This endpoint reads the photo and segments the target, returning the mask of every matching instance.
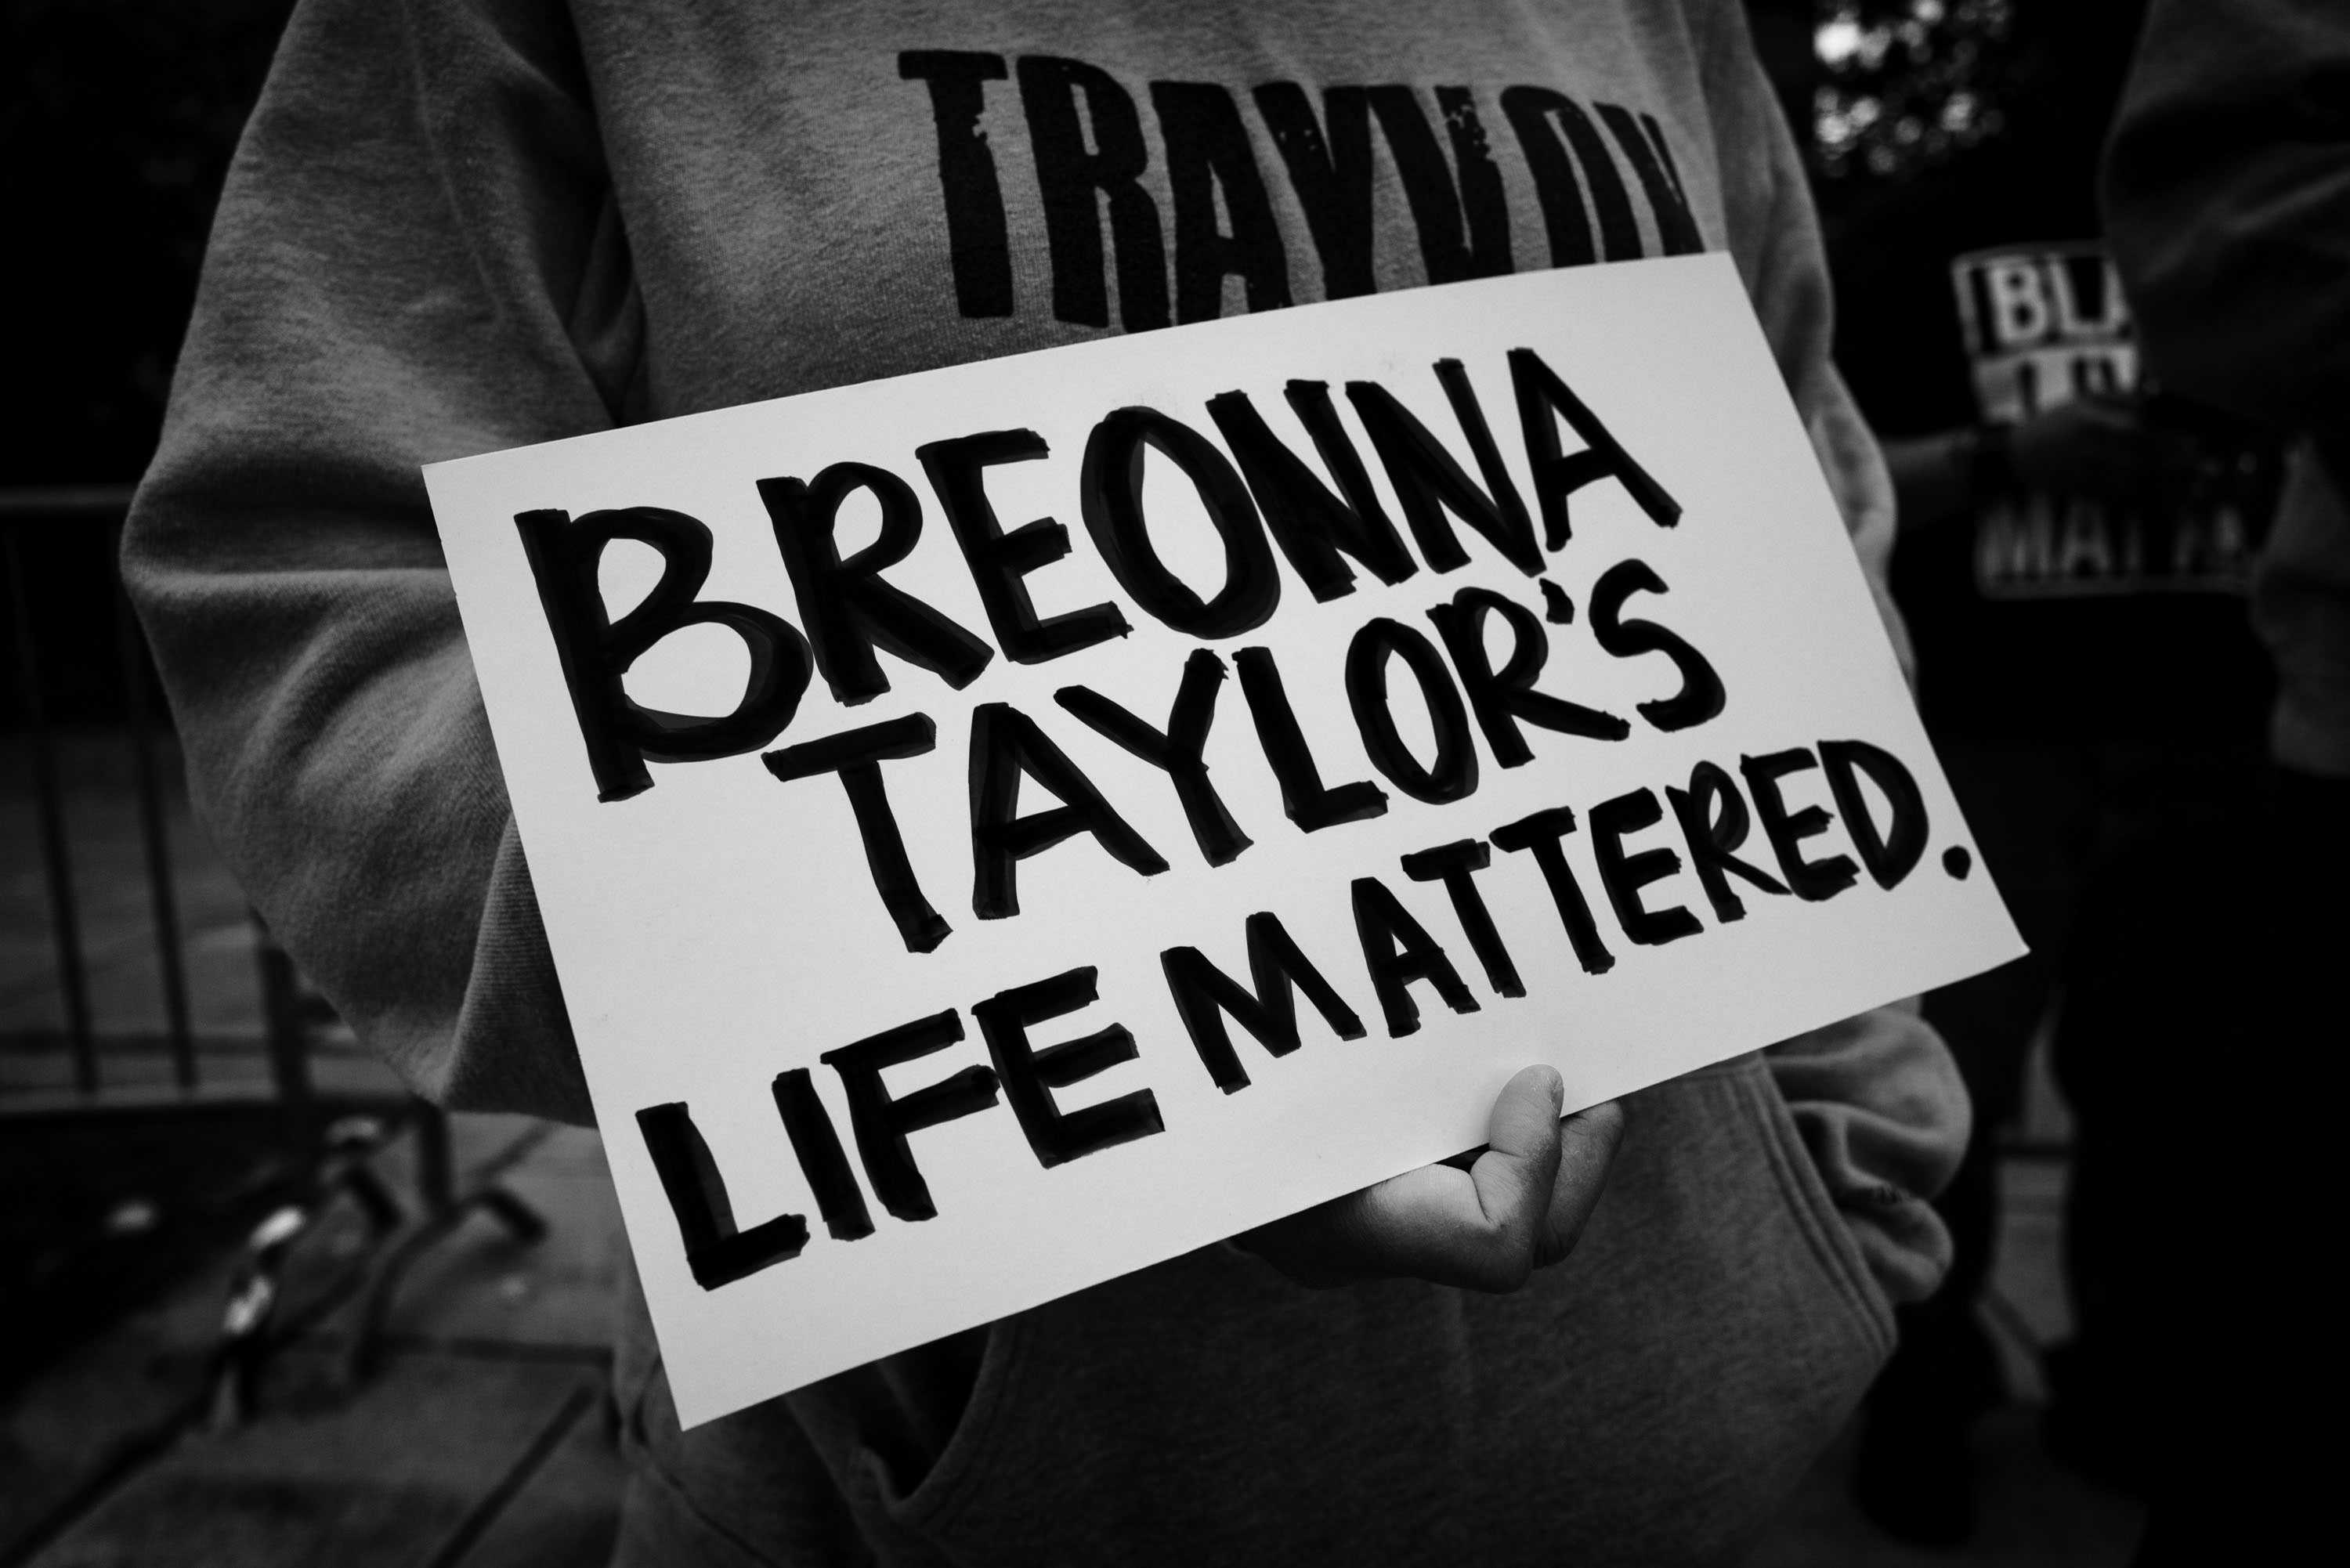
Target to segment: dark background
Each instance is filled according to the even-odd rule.
[[[0,248],[0,297],[14,303],[12,371],[0,384],[0,486],[133,481],[152,448],[219,189],[291,3],[287,0],[5,0],[0,41],[0,209],[15,216],[13,242]]]
[[[0,488],[131,484],[140,475],[156,440],[217,196],[292,0],[0,0],[0,208],[11,220],[0,250],[0,298],[9,302],[6,374],[0,376]],[[110,528],[99,521],[33,516],[0,521],[16,535],[35,628],[45,656],[45,700],[51,720],[72,723],[116,717],[123,701],[114,647]],[[22,723],[25,702],[12,680],[0,693],[0,726]],[[0,649],[16,637],[14,607],[0,597]]]

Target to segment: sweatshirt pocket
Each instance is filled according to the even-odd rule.
[[[987,1486],[994,1468],[1014,1457],[1000,1436],[1006,1411],[1022,1403],[1031,1319],[1024,1314],[997,1322],[986,1329],[986,1345],[967,1401],[944,1446],[916,1485],[903,1490],[890,1484],[882,1458],[868,1447],[860,1454],[862,1470],[877,1501],[894,1527],[924,1534],[939,1520],[951,1517],[970,1494]]]
[[[1891,1303],[1869,1272],[1857,1242],[1835,1205],[1765,1064],[1759,1055],[1742,1059],[1725,1080],[1737,1085],[1763,1137],[1763,1147],[1781,1196],[1802,1231],[1824,1279],[1850,1313],[1880,1357],[1891,1355],[1898,1333]]]
[[[997,1565],[1309,1562],[1649,1563],[1713,1560],[1758,1530],[1844,1422],[1890,1346],[1888,1318],[1760,1059],[1746,1059],[1640,1094],[1609,1187],[1575,1255],[1513,1295],[1492,1297],[1402,1281],[1321,1292],[1298,1290],[1257,1261],[1211,1248],[1002,1323],[965,1422],[923,1481],[888,1502],[889,1561]]]

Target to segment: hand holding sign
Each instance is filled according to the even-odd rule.
[[[1621,1120],[1604,1101],[2004,960],[2017,949],[1927,745],[1830,497],[1728,257],[1705,256],[1519,275],[1223,320],[758,404],[437,466],[427,473],[489,714],[677,1402],[687,1424],[1244,1231],[1275,1262],[1318,1280],[1401,1272],[1503,1289],[1570,1243],[1600,1189]]]
[[[1602,1192],[1625,1125],[1625,1111],[1611,1100],[1560,1119],[1565,1086],[1555,1069],[1534,1065],[1513,1076],[1493,1106],[1488,1147],[1471,1156],[1424,1167],[1245,1233],[1235,1241],[1303,1283],[1322,1288],[1400,1275],[1499,1293],[1522,1287],[1534,1271],[1563,1262],[1573,1250]]]

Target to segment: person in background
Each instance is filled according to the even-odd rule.
[[[417,466],[467,453],[1226,314],[1525,268],[1721,249],[1733,255],[1866,566],[1880,567],[1891,512],[1881,464],[1827,358],[1829,305],[1809,198],[1732,0],[1308,4],[640,6],[612,0],[315,0],[297,9],[224,192],[163,440],[129,524],[123,560],[184,736],[196,800],[257,907],[364,1040],[442,1103],[588,1120],[581,1073]],[[1733,1557],[1841,1425],[1892,1342],[1892,1304],[1932,1289],[1947,1243],[1929,1205],[1964,1141],[1964,1096],[1932,1030],[1893,1005],[1659,1087],[1560,1129],[1555,1075],[1530,1070],[1506,1089],[1478,1171],[1432,1170],[1221,1245],[681,1432],[639,1300],[628,1303],[613,1380],[631,1470],[619,1560],[634,1563],[1677,1563]]]
[[[2153,369],[2170,386],[2262,424],[2293,445],[2275,527],[2253,567],[2252,619],[2275,665],[2278,695],[2267,726],[2271,769],[2262,809],[2230,836],[2252,875],[2231,916],[2246,926],[2249,958],[2233,978],[2239,1006],[2179,1096],[2182,1125],[2197,1127],[2203,1179],[2181,1198],[2162,1247],[2189,1277],[2168,1379],[2176,1393],[2159,1435],[2168,1460],[2139,1563],[2296,1561],[2338,1534],[2334,1445],[2292,1412],[2337,1411],[2343,1388],[2339,1298],[2303,1278],[2293,1261],[2333,1223],[2340,1048],[2350,1029],[2344,979],[2350,966],[2350,10],[2334,0],[2241,0],[2225,6],[2154,0],[2108,152],[2103,190],[2108,230]]]
[[[2160,390],[2141,372],[2130,310],[2098,237],[2095,165],[2139,19],[2137,0],[1828,0],[1768,6],[1783,99],[1807,138],[1841,307],[1835,355],[1886,449],[1900,506],[1892,584],[1917,640],[1921,710],[1992,874],[2033,951],[2026,958],[1929,996],[1928,1013],[1956,1051],[1978,1112],[1965,1162],[1939,1204],[1954,1232],[1954,1266],[1939,1295],[1904,1310],[1904,1343],[1869,1398],[1855,1479],[1863,1509],[1891,1534],[1951,1544],[1973,1529],[1971,1427],[2004,1393],[1997,1353],[1981,1318],[2000,1223],[1999,1142],[2020,1111],[2032,1043],[2053,1017],[2053,1066],[2074,1118],[2064,1266],[2074,1334],[2047,1356],[2049,1448],[2094,1480],[2143,1493],[2178,1282],[2175,1259],[2158,1248],[2175,1159],[2171,1083],[2201,1057],[2235,1001],[2224,967],[2208,962],[2239,878],[2224,846],[2252,794],[2266,671],[2244,619],[2243,586],[2273,489],[2273,459],[2239,422]]]

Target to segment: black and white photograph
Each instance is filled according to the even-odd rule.
[[[0,289],[15,306],[0,424],[0,1568],[1290,1567],[2168,1568],[2325,1558],[2343,1340],[2324,1262],[2350,921],[2350,16],[2337,0],[0,0]]]

